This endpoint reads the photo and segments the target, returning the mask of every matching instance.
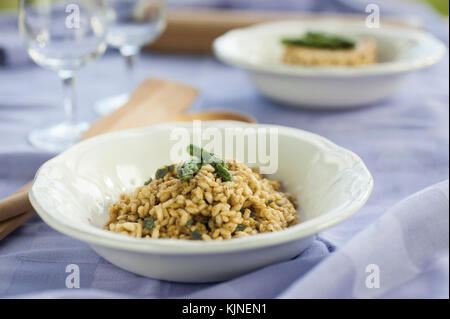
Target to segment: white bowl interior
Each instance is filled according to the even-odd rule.
[[[159,167],[170,163],[170,151],[176,141],[171,141],[170,136],[174,127],[184,127],[192,134],[192,124],[178,123],[150,127],[108,134],[81,143],[48,162],[39,170],[32,189],[33,201],[41,208],[37,211],[46,219],[55,220],[71,228],[103,235],[110,232],[101,229],[108,218],[107,207],[118,198],[121,193],[129,191],[143,184]],[[336,213],[358,201],[361,203],[366,200],[371,189],[371,177],[361,160],[355,155],[316,135],[298,130],[279,127],[278,134],[278,169],[269,178],[280,180],[287,191],[297,196],[299,203],[299,212],[303,224],[327,213]],[[217,122],[203,123],[204,128],[210,125],[224,131],[226,127],[249,126],[235,122]],[[248,152],[257,152],[257,146],[245,139],[245,145]],[[247,155],[239,154],[236,159],[246,162]],[[256,125],[254,127],[265,128],[270,126]],[[223,155],[221,150],[214,150]]]

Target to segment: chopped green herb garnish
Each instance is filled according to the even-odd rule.
[[[221,177],[222,181],[226,182],[228,181],[232,181],[233,178],[232,175],[225,164],[216,164],[214,165],[213,166],[218,176]]]
[[[216,155],[201,148],[192,144],[190,144],[187,149],[190,155],[198,158],[201,159],[202,164],[212,164],[210,165],[217,164],[224,164],[224,161],[217,157],[216,156]]]
[[[269,205],[275,201],[272,200],[268,200],[268,205]]]
[[[144,185],[147,185],[151,183],[152,182],[152,178],[150,178],[146,181],[145,181]]]
[[[144,229],[146,230],[150,230],[154,228],[155,228],[154,218],[151,215],[150,217],[144,218]]]
[[[250,215],[250,217],[254,217],[257,215],[253,212],[251,212]]]
[[[177,168],[177,174],[178,178],[184,181],[190,180],[200,169],[203,165],[210,164],[214,167],[216,174],[224,181],[232,181],[232,175],[228,169],[225,162],[216,156],[212,153],[208,152],[203,149],[192,144],[190,144],[187,149],[190,155],[195,157],[198,159],[192,159],[189,161],[185,162]],[[167,167],[169,172],[173,172],[173,168]]]
[[[236,232],[245,230],[247,227],[246,225],[240,224],[236,227],[235,232],[236,230]]]
[[[187,149],[190,155],[196,157],[200,159],[202,165],[207,164],[211,164],[214,168],[217,175],[224,181],[232,181],[232,175],[228,169],[225,162],[214,154],[210,152],[205,151],[204,149],[194,145],[190,144]]]
[[[245,208],[241,208],[240,211],[243,215],[245,212]]]
[[[164,177],[168,172],[168,171],[167,167],[163,167],[163,168],[158,169],[155,174],[155,177],[158,179],[164,178]]]
[[[193,221],[195,220],[191,219],[187,221],[185,225],[186,228],[188,228],[195,222]]]
[[[181,180],[186,181],[192,178],[193,178],[194,174],[200,169],[202,163],[197,163],[199,162],[194,159],[193,159],[188,162],[183,163],[182,165],[177,168],[177,175]]]
[[[307,32],[303,37],[297,38],[286,38],[282,39],[282,43],[286,45],[299,46],[318,48],[327,49],[350,49],[355,46],[355,42],[349,39],[342,37],[336,35],[319,32]]]
[[[171,173],[174,171],[175,165],[172,164],[172,165],[167,166],[168,172],[172,172]]]
[[[201,239],[201,234],[199,229],[195,229],[192,233],[191,235],[193,240],[197,240]]]

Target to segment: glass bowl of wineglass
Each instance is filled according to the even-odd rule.
[[[165,30],[166,22],[165,0],[105,0],[108,7],[108,27],[107,43],[113,47],[118,49],[120,53],[124,58],[127,71],[127,81],[125,87],[127,87],[127,91],[120,94],[102,99],[95,104],[95,111],[101,115],[105,115],[115,110],[126,103],[129,98],[129,92],[133,89],[134,77],[134,68],[137,59],[143,46],[154,42],[161,34]]]
[[[103,0],[72,0],[68,1],[30,0],[20,0],[19,15],[19,31],[22,39],[26,46],[28,54],[35,63],[43,67],[57,72],[63,83],[64,97],[63,105],[65,110],[66,118],[64,122],[47,128],[33,130],[29,135],[29,141],[36,147],[47,151],[56,152],[62,151],[79,140],[82,134],[88,127],[88,123],[78,121],[75,117],[76,102],[74,88],[75,76],[77,71],[89,62],[103,54],[106,48],[107,22],[107,9]]]

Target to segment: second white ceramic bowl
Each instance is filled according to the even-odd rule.
[[[82,142],[44,164],[39,170],[29,193],[31,203],[43,220],[53,228],[69,236],[86,242],[99,254],[112,263],[122,268],[144,276],[179,282],[207,282],[225,280],[274,263],[290,259],[300,254],[312,241],[315,234],[350,217],[362,207],[371,192],[373,183],[371,175],[359,157],[321,137],[301,130],[278,126],[278,168],[271,178],[281,181],[287,190],[298,198],[301,223],[282,231],[254,235],[243,238],[219,241],[194,241],[170,239],[146,239],[129,237],[102,229],[108,217],[107,207],[119,198],[120,193],[129,191],[139,186],[160,167],[170,163],[170,151],[176,142],[169,138],[175,129],[186,129],[192,136],[192,123],[170,123],[106,134]],[[214,127],[224,133],[226,129],[243,128],[268,129],[274,126],[225,121],[203,123],[203,128]],[[246,144],[248,152],[257,152],[259,145]]]
[[[412,71],[429,66],[440,60],[446,51],[445,45],[430,34],[408,27],[395,26],[382,24],[380,28],[369,28],[362,22],[325,19],[319,19],[311,21],[291,21],[267,23],[241,29],[233,30],[215,40],[213,47],[216,57],[224,62],[244,69],[261,93],[274,100],[297,107],[325,109],[333,109],[357,107],[367,105],[391,96],[400,88]],[[375,38],[378,48],[378,63],[367,66],[319,66],[312,67],[289,65],[282,63],[283,46],[280,41],[285,37],[300,35],[307,31],[323,31],[356,38],[366,36]]]

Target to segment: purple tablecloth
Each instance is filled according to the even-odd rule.
[[[233,280],[216,284],[177,284],[140,277],[115,267],[100,257],[85,244],[58,233],[47,226],[37,215],[0,244],[0,297],[28,296],[33,297],[202,297],[232,298],[273,297],[289,298],[308,297],[449,297],[448,279],[449,275],[448,180],[400,202],[404,198],[431,185],[449,178],[449,105],[448,82],[449,70],[448,57],[432,68],[415,73],[404,87],[391,99],[366,108],[350,111],[313,112],[285,107],[261,97],[242,71],[223,65],[211,57],[151,54],[143,57],[137,71],[138,80],[153,76],[178,80],[198,87],[202,92],[192,110],[223,108],[249,112],[261,122],[287,125],[315,132],[361,155],[374,177],[375,188],[366,206],[349,220],[322,233],[309,249],[293,260],[268,267]],[[6,30],[14,29],[5,19],[0,21],[0,47],[15,58],[0,69],[0,197],[6,196],[32,178],[37,168],[53,155],[36,150],[26,142],[26,137],[30,129],[61,120],[63,116],[59,81],[54,73],[40,68],[26,59],[17,42],[5,41]],[[92,106],[96,100],[121,91],[125,87],[121,57],[111,52],[81,71],[78,78],[80,118],[92,120],[96,118]],[[319,1],[283,1],[283,9],[295,7],[312,11],[364,12],[365,1]],[[381,11],[420,14],[428,29],[448,44],[448,30],[445,22],[427,11],[409,7],[401,10],[383,3]],[[215,5],[222,7],[238,6],[274,8],[280,1],[213,1]],[[66,267],[71,263],[80,267],[81,289],[66,289]]]

